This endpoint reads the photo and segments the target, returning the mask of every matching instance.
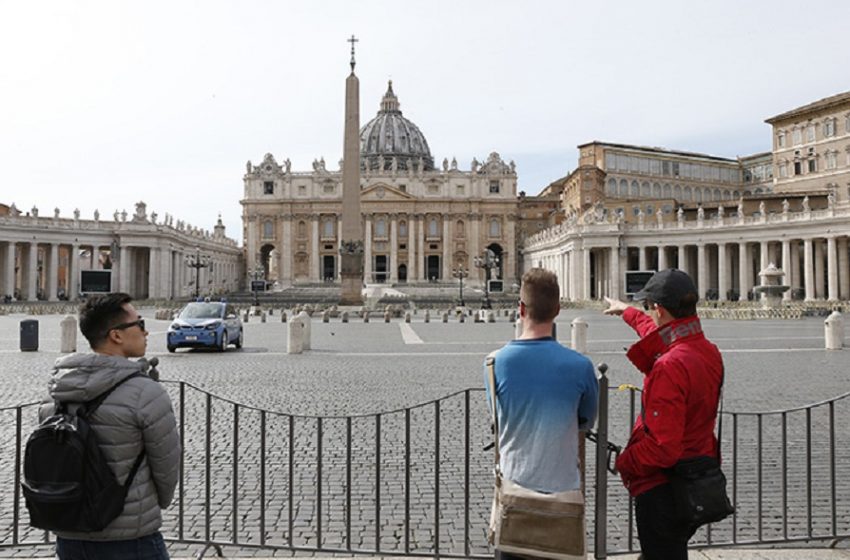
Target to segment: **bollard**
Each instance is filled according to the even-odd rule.
[[[273,316],[274,314],[274,308],[272,307],[270,308],[269,309],[268,314],[269,316]]]
[[[60,323],[61,338],[60,339],[60,353],[71,353],[76,352],[77,328],[77,321],[73,316],[67,315]]]
[[[385,323],[389,323],[391,319],[391,312],[388,310],[384,312],[384,321]]]
[[[290,322],[288,326],[287,347],[287,354],[299,354],[303,352],[304,348],[304,323],[301,317],[296,316]]]
[[[424,321],[425,323],[429,323],[430,321],[430,310],[425,310],[424,315]]]
[[[509,322],[514,323],[517,319],[516,315],[516,311],[510,311],[508,317]]]
[[[362,313],[362,318],[364,323],[369,323],[370,316],[370,312],[367,310],[363,310]]]
[[[342,323],[348,323],[349,321],[349,315],[348,311],[344,311],[342,314],[341,319]]]
[[[311,350],[311,317],[306,311],[302,311],[298,316],[303,322],[303,350]]]
[[[30,319],[20,321],[20,351],[38,351],[39,345],[39,325],[38,320]]]
[[[250,321],[250,313],[247,311],[245,311],[243,317],[242,321],[245,323],[251,322]]]
[[[287,314],[285,310],[282,310],[280,315],[282,324],[287,322]]]
[[[448,321],[448,314],[447,312],[443,312],[442,315],[442,321],[443,323],[447,323]]]
[[[261,320],[261,323],[266,323],[267,321],[267,316],[265,312],[262,312],[260,316]]]
[[[458,319],[460,323],[464,323],[465,321],[465,316],[464,314],[460,314]]]
[[[405,313],[405,315],[404,319],[406,323],[410,323],[411,321],[411,314],[409,311]]]
[[[516,319],[515,322],[515,339],[517,339],[521,338],[523,331],[523,324],[521,319]]]
[[[489,323],[495,323],[496,321],[495,313],[491,310],[486,313],[486,321]]]
[[[322,314],[322,319],[323,323],[329,323],[330,316],[330,312],[329,310],[325,310]]]
[[[571,322],[572,332],[571,341],[573,350],[582,354],[586,353],[587,347],[587,332],[588,324],[581,317],[577,317]]]
[[[844,330],[844,322],[841,313],[837,311],[833,311],[824,322],[825,342],[825,348],[829,350],[838,350],[843,348]]]

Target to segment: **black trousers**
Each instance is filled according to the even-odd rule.
[[[682,524],[676,515],[671,484],[667,483],[656,487],[640,495],[635,498],[635,510],[638,534],[643,560],[687,560],[688,556],[687,543],[696,530]]]

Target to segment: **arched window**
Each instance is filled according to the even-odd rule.
[[[300,238],[305,238],[307,235],[307,227],[306,222],[302,220],[298,222],[297,229],[297,237]]]
[[[334,235],[334,220],[330,218],[326,218],[323,222],[323,236],[331,239]]]
[[[665,184],[663,188],[663,197],[666,198],[672,198],[673,194],[672,193],[672,188],[670,184]]]
[[[661,198],[662,196],[662,189],[660,184],[658,183],[653,183],[653,197],[656,198]]]
[[[619,183],[619,196],[623,198],[629,197],[628,196],[628,183],[625,179],[621,179]]]
[[[400,221],[399,224],[399,236],[403,238],[407,236],[408,234],[406,221]]]
[[[730,191],[726,190],[724,191],[723,192],[723,200],[725,200],[727,201],[732,199],[732,194]]]
[[[650,185],[648,182],[644,181],[641,186],[641,193],[642,197],[648,198],[651,197],[651,190]]]
[[[635,180],[633,180],[631,184],[631,196],[635,198],[639,198],[640,196],[640,190],[639,183]]]
[[[464,237],[465,235],[465,225],[463,221],[459,219],[456,223],[456,227],[455,236],[458,237]]]
[[[489,236],[494,238],[501,236],[501,222],[496,218],[490,219],[489,232]]]
[[[722,200],[722,197],[720,189],[715,188],[713,194],[713,199],[714,201],[718,201]]]
[[[381,238],[386,237],[387,234],[386,229],[386,220],[383,218],[378,218],[375,223],[375,236]]]
[[[693,197],[692,194],[692,190],[690,186],[686,186],[684,189],[683,194],[683,199],[686,201],[692,201]]]
[[[430,218],[428,226],[428,237],[439,237],[439,224],[437,218]]]
[[[680,185],[675,185],[674,190],[674,198],[677,200],[683,200],[683,196],[682,189]]]
[[[617,183],[616,179],[611,178],[607,181],[606,188],[606,195],[614,197],[618,196],[617,195]]]
[[[274,239],[274,224],[270,221],[263,221],[263,227],[262,231],[263,239]]]

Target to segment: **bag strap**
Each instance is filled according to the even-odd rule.
[[[723,399],[723,387],[725,379],[725,364],[721,371],[721,379],[718,397],[718,420],[717,453],[717,460],[720,464],[721,455],[720,451],[722,439],[722,421]]]
[[[110,388],[89,401],[84,402],[77,412],[79,416],[87,417],[94,413],[95,411],[114,390],[127,381],[137,377],[146,377],[140,372],[136,372],[124,378]]]
[[[495,371],[495,357],[488,356],[485,363],[488,370],[488,379],[490,392],[491,410],[494,433],[494,453],[496,469],[498,469],[500,462],[500,450],[499,433],[496,390]]]
[[[123,486],[125,494],[128,491],[131,484],[140,467],[143,460],[146,454],[143,441],[142,450],[136,459],[133,465]]]

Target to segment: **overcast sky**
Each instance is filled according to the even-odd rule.
[[[593,2],[547,1],[302,1],[56,1],[0,0],[0,201],[51,215],[55,206],[67,217],[77,207],[89,219],[96,207],[106,217],[143,199],[152,210],[210,229],[220,211],[230,236],[241,240],[242,177],[247,159],[257,163],[270,151],[280,161],[289,157],[296,172],[310,170],[313,159],[323,156],[333,170],[342,154],[344,81],[349,71],[349,35],[357,35],[357,71],[361,86],[361,125],[373,117],[390,78],[404,114],[424,132],[436,161],[455,156],[462,168],[494,151],[516,161],[520,189],[532,194],[574,168],[578,144],[595,139],[695,151],[730,157],[769,150],[770,130],[764,119],[797,106],[849,89],[848,1],[617,1]]]

